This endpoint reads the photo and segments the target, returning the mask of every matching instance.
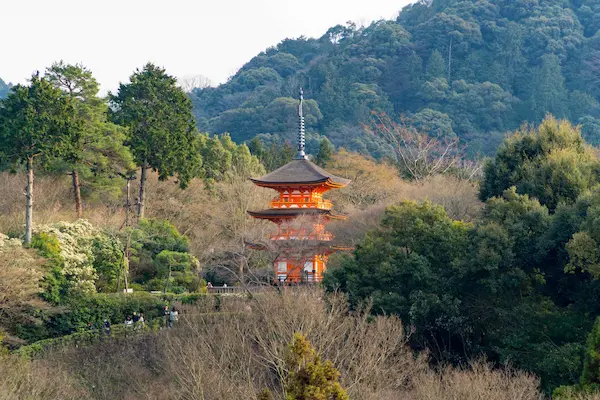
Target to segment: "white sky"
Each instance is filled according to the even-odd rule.
[[[366,23],[379,18],[392,19],[411,0],[147,0],[0,0],[0,78],[8,82],[23,83],[36,70],[42,71],[53,62],[62,59],[70,64],[80,62],[90,68],[101,85],[103,92],[116,89],[119,82],[126,81],[134,69],[151,61],[166,68],[168,73],[180,77],[201,74],[216,83],[223,82],[253,56],[284,39],[301,36],[320,37],[330,27],[350,20]]]

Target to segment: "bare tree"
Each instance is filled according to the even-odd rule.
[[[462,160],[462,155],[458,145],[458,140],[444,140],[433,137],[408,127],[403,123],[397,123],[385,114],[374,114],[372,125],[365,128],[372,133],[382,137],[391,145],[396,155],[399,170],[405,176],[419,182],[435,175],[445,173],[454,168],[460,167]]]
[[[179,86],[187,93],[191,92],[195,89],[204,89],[213,86],[213,82],[208,78],[202,75],[198,74],[199,75],[189,75],[178,79]]]

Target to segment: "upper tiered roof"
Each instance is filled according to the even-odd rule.
[[[287,185],[293,184],[296,185],[308,185],[325,184],[330,187],[335,188],[343,187],[349,184],[350,180],[336,176],[324,170],[307,159],[300,159],[296,158],[278,169],[260,178],[251,178],[252,181],[259,186],[268,187]]]
[[[305,132],[303,112],[303,92],[300,88],[300,93],[298,113],[299,120],[298,143],[298,152],[295,158],[290,162],[270,173],[260,178],[251,178],[252,181],[259,186],[268,187],[279,187],[287,185],[306,185],[310,186],[314,185],[323,184],[332,188],[340,188],[349,184],[350,180],[336,176],[328,172],[311,162],[305,154]]]

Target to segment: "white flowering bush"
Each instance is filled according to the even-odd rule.
[[[61,272],[68,281],[69,291],[84,294],[90,294],[96,292],[96,282],[99,277],[95,264],[101,260],[104,270],[108,252],[114,255],[111,257],[115,263],[119,263],[120,259],[118,255],[120,244],[117,238],[111,237],[105,232],[95,227],[86,220],[81,219],[74,222],[59,222],[54,224],[38,226],[34,233],[43,236],[49,236],[55,238],[58,244],[58,254],[62,265]]]
[[[12,251],[16,248],[21,248],[22,246],[22,241],[19,239],[15,238],[11,238],[6,235],[0,233],[0,252],[7,252]]]

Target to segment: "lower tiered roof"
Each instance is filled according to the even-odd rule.
[[[267,219],[290,218],[294,218],[305,215],[308,216],[320,216],[332,219],[347,219],[346,215],[336,213],[331,210],[316,208],[273,208],[260,211],[248,211],[248,214],[256,218]]]

